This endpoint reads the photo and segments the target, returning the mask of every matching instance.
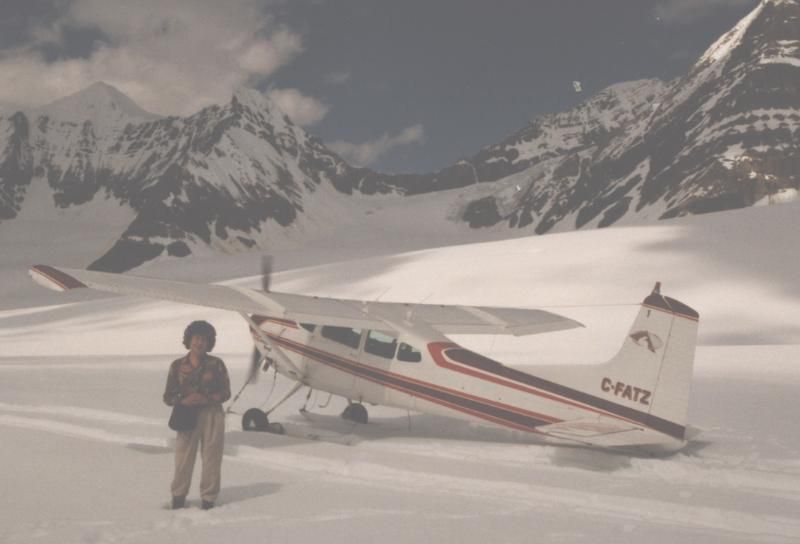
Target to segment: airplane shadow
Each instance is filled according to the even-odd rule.
[[[377,417],[371,417],[368,424],[360,424],[344,420],[338,414],[328,414],[308,411],[284,416],[281,421],[287,432],[287,440],[296,439],[288,443],[294,443],[298,440],[313,440],[351,446],[364,441],[374,441],[409,438],[520,444],[544,444],[541,440],[530,434],[498,428],[476,425],[446,417],[427,414],[382,415]],[[257,437],[266,433],[243,433],[250,436],[241,439],[252,445],[263,444],[263,440]]]
[[[691,457],[693,456],[697,456],[706,448],[712,445],[714,443],[709,440],[693,440],[688,442],[688,444],[679,452]]]
[[[552,463],[557,466],[562,467],[578,468],[595,472],[604,472],[609,473],[631,467],[631,455],[627,453],[612,452],[584,447],[561,446],[554,448],[551,458]]]
[[[306,442],[302,437],[296,437],[289,435],[280,435],[267,432],[257,432],[239,430],[226,432],[225,439],[225,454],[236,455],[238,446],[247,446],[262,449],[270,447],[283,447]]]
[[[676,454],[695,455],[711,443],[700,441],[690,441],[683,449],[676,452],[655,453],[644,449],[632,448],[607,449],[571,444],[556,445],[545,442],[535,435],[491,427],[479,426],[445,417],[427,414],[420,414],[373,417],[368,424],[358,424],[340,419],[339,415],[306,412],[298,414],[286,415],[281,420],[287,432],[283,435],[260,432],[233,431],[227,435],[226,442],[235,451],[236,446],[241,445],[262,449],[287,446],[315,441],[351,446],[364,442],[408,438],[458,442],[462,441],[501,444],[539,446],[548,448],[548,457],[555,466],[576,468],[589,471],[610,473],[631,467],[633,459],[669,458]]]

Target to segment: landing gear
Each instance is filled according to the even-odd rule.
[[[361,403],[349,403],[340,416],[344,419],[358,423],[365,424],[368,422],[368,413],[366,408]]]
[[[265,412],[257,408],[252,408],[246,411],[242,418],[242,428],[246,431],[262,431],[271,432],[277,434],[285,434],[285,428],[279,423],[270,423],[268,419],[268,415],[296,393],[300,388],[305,385],[301,382],[297,382],[291,390],[277,403],[271,408]]]
[[[270,432],[276,434],[285,434],[285,430],[282,424],[278,423],[270,423],[267,414],[263,411],[257,408],[251,408],[245,412],[242,418],[242,427],[244,431]]]

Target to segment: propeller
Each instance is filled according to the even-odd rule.
[[[246,383],[258,383],[259,371],[262,363],[267,357],[260,352],[254,345]],[[261,259],[261,279],[262,289],[265,293],[270,291],[270,287],[273,264],[273,259],[271,255],[264,255]]]
[[[259,369],[262,361],[264,357],[258,349],[254,347],[252,355],[246,383],[254,384],[258,382],[259,374]]]
[[[264,255],[261,260],[262,288],[263,292],[270,292],[270,287],[273,264],[273,259],[271,255]]]

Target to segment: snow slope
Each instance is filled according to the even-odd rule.
[[[168,409],[159,403],[167,365],[179,350],[178,339],[187,321],[198,318],[212,319],[221,334],[217,349],[229,364],[235,389],[242,384],[251,347],[242,318],[227,313],[123,297],[84,301],[73,295],[52,295],[46,307],[0,311],[0,430],[3,446],[0,450],[0,542],[346,542],[376,540],[387,542],[800,542],[800,440],[795,421],[800,405],[800,305],[796,288],[798,205],[794,203],[662,222],[658,226],[615,228],[440,248],[284,270],[273,278],[274,289],[339,296],[486,304],[545,306],[586,323],[587,328],[527,339],[460,339],[509,364],[598,362],[610,356],[622,341],[639,302],[659,279],[665,293],[693,306],[701,313],[701,344],[697,358],[689,422],[706,430],[680,454],[664,459],[639,458],[582,449],[543,446],[515,434],[382,407],[370,407],[371,424],[360,426],[338,420],[345,401],[316,392],[309,398],[310,417],[301,417],[302,394],[280,408],[273,419],[287,423],[288,436],[242,433],[235,413],[229,416],[222,492],[218,508],[204,513],[193,489],[188,510],[165,511],[171,474],[171,434],[165,425]],[[233,408],[236,412],[278,397],[291,384],[267,374]],[[185,263],[165,260],[149,272],[172,278]],[[233,283],[254,284],[257,278],[246,278]]]

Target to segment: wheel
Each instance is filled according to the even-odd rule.
[[[244,431],[264,431],[268,430],[269,422],[266,414],[261,410],[257,408],[251,408],[245,412],[242,418],[242,427]]]
[[[368,413],[365,407],[361,404],[357,403],[347,405],[341,416],[344,419],[358,423],[365,424],[368,422]]]

